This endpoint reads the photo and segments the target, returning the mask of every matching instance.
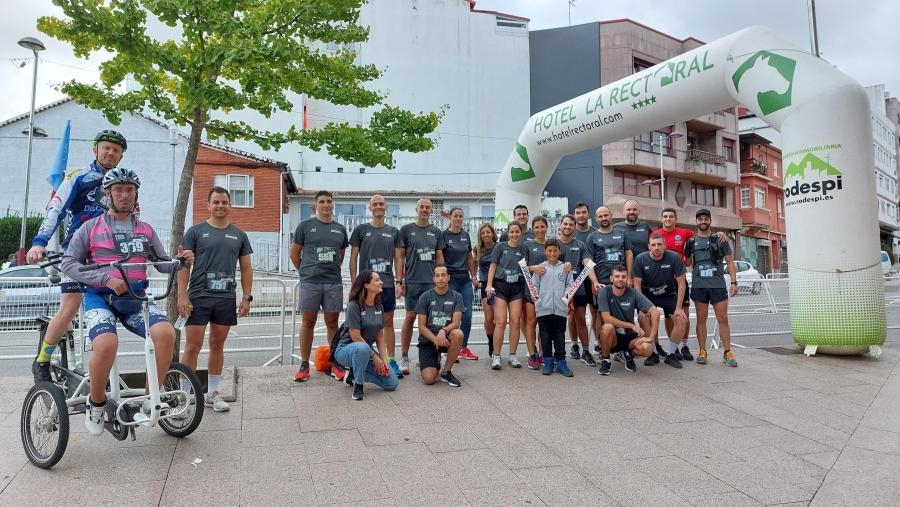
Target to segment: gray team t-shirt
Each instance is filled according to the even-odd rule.
[[[446,293],[442,295],[437,293],[436,289],[428,289],[418,300],[415,311],[417,315],[426,315],[427,319],[427,326],[430,331],[435,334],[443,327],[451,323],[455,312],[462,312],[463,304],[462,296],[457,292],[449,289]]]
[[[518,262],[522,259],[527,258],[527,251],[524,245],[511,246],[507,243],[498,243],[493,250],[492,255],[491,262],[497,265],[495,272],[495,280],[500,280],[509,283],[517,283],[523,280],[521,268]]]
[[[369,269],[379,274],[384,288],[393,288],[395,272],[393,266],[395,249],[402,247],[399,230],[391,225],[387,225],[377,228],[368,223],[357,225],[353,230],[349,240],[350,245],[359,248],[358,259],[358,272]]]
[[[691,287],[706,289],[727,289],[727,284],[725,283],[722,259],[732,254],[729,243],[720,241],[714,236],[702,237],[698,235],[690,239],[686,245],[685,252],[686,257],[691,255],[693,262]],[[719,251],[718,256],[713,252],[716,247]]]
[[[341,253],[348,245],[348,237],[345,227],[337,222],[325,223],[313,217],[300,223],[296,228],[293,240],[295,244],[302,245],[301,258],[301,264],[299,270],[299,281],[307,283],[316,283],[320,284],[341,283]]]
[[[572,274],[575,278],[579,275],[584,267],[582,263],[584,259],[589,258],[589,253],[585,244],[578,239],[574,239],[567,244],[560,239],[560,262],[567,262],[571,264],[573,268]]]
[[[182,243],[183,249],[194,251],[195,259],[191,270],[188,297],[211,297],[227,299],[236,299],[236,267],[240,257],[250,255],[253,251],[247,235],[232,223],[224,228],[217,228],[204,221],[191,227],[185,232]]]
[[[666,250],[659,261],[654,260],[647,251],[635,257],[632,269],[632,277],[641,279],[641,292],[648,297],[659,297],[677,295],[677,284],[675,277],[685,274],[684,266],[679,255],[672,251]]]
[[[630,242],[633,256],[636,257],[641,253],[648,251],[649,236],[651,232],[651,227],[645,222],[639,221],[632,225],[628,224],[625,220],[614,224],[613,228],[622,230]]]
[[[542,264],[542,262],[546,261],[546,257],[544,253],[544,243],[538,243],[536,239],[532,239],[524,242],[524,246],[527,251],[527,263],[529,266]]]
[[[436,251],[445,249],[445,242],[441,230],[435,226],[430,224],[423,228],[412,222],[401,227],[400,234],[402,246],[405,250],[405,284],[413,283],[432,284]]]
[[[573,232],[573,237],[577,240],[581,241],[582,243],[587,244],[587,237],[596,229],[590,228],[585,231],[580,231],[576,229]]]
[[[496,247],[496,243],[490,247],[483,250],[477,260],[478,266],[478,280],[483,283],[486,283],[491,261],[493,251]]]
[[[384,322],[383,309],[379,307],[369,306],[364,305],[362,309],[359,306],[356,301],[349,301],[346,310],[345,324],[348,329],[359,329],[362,336],[367,344],[371,346],[376,340],[378,335],[384,327]],[[352,338],[347,337],[340,340],[339,347],[352,342]]]
[[[625,292],[620,296],[615,296],[612,286],[606,285],[601,290],[598,296],[598,312],[608,312],[613,317],[626,323],[630,323],[634,322],[635,310],[642,312],[647,312],[654,306],[647,297],[630,287],[625,287]],[[616,327],[617,334],[625,334],[625,329]]]
[[[448,272],[452,280],[458,280],[462,279],[469,280],[470,276],[468,262],[468,254],[472,249],[469,233],[464,230],[455,233],[447,229],[442,232],[445,241],[444,256],[444,262],[448,269]]]
[[[589,235],[586,245],[590,256],[595,263],[595,272],[600,283],[609,285],[611,272],[613,267],[626,265],[626,251],[632,249],[629,240],[621,230],[613,229],[610,233],[604,233],[596,230]]]

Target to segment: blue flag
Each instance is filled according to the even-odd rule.
[[[68,158],[71,124],[68,120],[59,144],[54,161],[50,167],[47,179],[55,191],[63,181],[68,162]]]

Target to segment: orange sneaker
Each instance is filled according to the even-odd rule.
[[[297,382],[303,382],[308,379],[309,375],[310,368],[308,363],[305,363],[300,366],[299,370],[295,373],[294,380]]]
[[[707,353],[706,349],[700,349],[696,358],[697,365],[698,364],[707,364]]]
[[[731,350],[728,351],[723,354],[723,363],[731,367],[737,367],[738,364]]]
[[[342,381],[346,373],[344,369],[336,365],[332,365],[330,373],[333,378],[338,381]]]

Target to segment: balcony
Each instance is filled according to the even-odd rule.
[[[686,122],[687,129],[690,131],[701,132],[709,132],[724,129],[727,127],[727,120],[726,113],[719,111],[688,120]]]
[[[695,149],[692,149],[687,152],[683,167],[683,173],[690,175],[692,180],[714,184],[721,184],[728,179],[729,174],[727,160],[723,156]]]

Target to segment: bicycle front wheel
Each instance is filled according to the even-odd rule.
[[[170,435],[181,438],[191,434],[198,427],[202,420],[204,409],[204,397],[199,379],[193,370],[181,363],[172,362],[165,377],[161,391],[161,398],[169,404],[169,412],[177,415],[160,419],[159,424],[163,431]],[[186,396],[176,393],[178,391],[186,392]]]
[[[41,382],[33,386],[26,396],[21,412],[21,436],[24,449],[27,456],[32,463],[39,468],[48,469],[55,465],[63,456],[67,447],[69,434],[69,416],[65,398],[62,391],[57,385],[45,382]]]

